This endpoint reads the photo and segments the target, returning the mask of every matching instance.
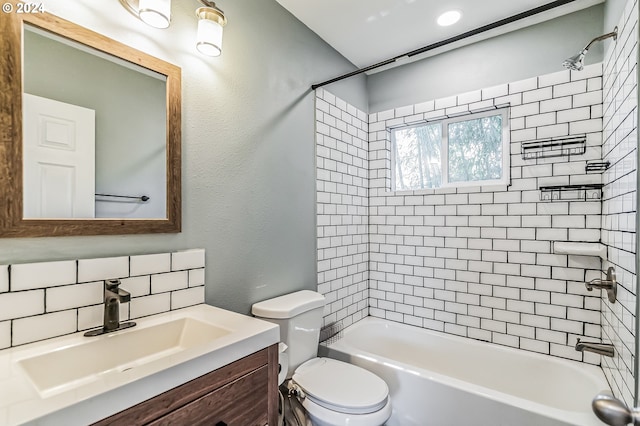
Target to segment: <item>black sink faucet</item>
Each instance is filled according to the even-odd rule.
[[[120,303],[126,303],[130,301],[130,294],[124,290],[119,288],[121,283],[119,279],[110,279],[105,281],[104,292],[104,313],[103,326],[97,329],[91,330],[85,333],[85,336],[95,336],[120,330],[132,327],[136,325],[135,322],[130,322],[120,323],[119,316],[119,311]]]

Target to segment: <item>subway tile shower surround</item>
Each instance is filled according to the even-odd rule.
[[[602,208],[602,242],[608,246],[608,261],[603,264],[605,271],[610,265],[616,268],[618,283],[618,304],[602,303],[602,340],[615,343],[616,356],[612,358],[603,357],[602,364],[606,376],[616,395],[622,396],[628,406],[633,406],[635,351],[635,320],[637,288],[635,261],[636,234],[637,158],[637,69],[638,1],[630,0],[627,4],[618,25],[618,39],[616,43],[611,43],[605,55],[603,70],[603,159],[612,165],[603,175],[604,193]]]
[[[585,173],[586,161],[601,160],[602,130],[602,64],[595,64],[577,72],[563,71],[398,109],[371,114],[369,147],[370,315],[454,334],[541,353],[592,363],[600,363],[598,355],[574,351],[577,337],[598,340],[601,336],[601,301],[598,292],[587,292],[584,282],[601,276],[601,258],[554,254],[552,241],[599,242],[601,201],[541,201],[540,186],[601,183],[602,175]],[[402,192],[390,192],[390,128],[424,121],[443,119],[460,111],[477,112],[510,105],[511,182],[509,186],[471,187]],[[522,142],[571,135],[586,135],[585,154],[548,158],[522,159]]]
[[[120,305],[120,316],[122,320],[134,319],[198,304],[204,303],[205,250],[200,249],[169,253],[36,263],[7,265],[0,266],[0,349],[12,347],[102,326],[103,315],[104,279],[121,278],[121,288],[131,293],[131,301]]]
[[[323,326],[335,325],[345,327],[368,315],[368,264],[369,260],[368,195],[368,134],[367,115],[324,90],[318,90],[316,101],[317,225],[318,289],[327,299]],[[338,330],[329,327],[329,332],[320,337],[329,337]]]
[[[633,383],[636,283],[635,269],[636,67],[637,2],[630,0],[619,25],[620,35],[602,64],[588,65],[581,73],[568,70],[372,114],[363,120],[364,113],[323,89],[316,91],[318,267],[318,290],[328,298],[324,324],[331,334],[368,315],[503,345],[594,364],[602,362],[598,355],[574,351],[576,339],[611,342],[616,346],[616,357],[602,361],[614,393],[633,407]],[[506,106],[510,106],[511,185],[391,192],[390,129]],[[522,159],[521,143],[533,140],[586,134],[586,153],[554,158]],[[576,201],[541,201],[540,186],[604,184],[602,200]],[[610,264],[619,271],[620,291],[618,303],[611,305],[599,291],[587,292],[584,282],[601,277]],[[600,242],[607,246],[608,258],[554,254],[553,241]],[[602,174],[585,172],[587,161],[610,161],[612,167]]]
[[[490,342],[592,363],[599,363],[599,357],[572,349],[577,337],[601,338],[600,296],[585,289],[584,281],[601,276],[600,258],[552,254],[552,241],[600,241],[601,201],[541,202],[538,186],[601,183],[602,175],[585,173],[586,160],[601,160],[602,128],[602,64],[588,66],[580,73],[565,71],[369,115],[368,167],[369,198],[357,202],[368,208],[368,282],[370,315]],[[442,119],[448,116],[497,108],[510,104],[511,166],[511,185],[394,192],[390,190],[390,128]],[[341,101],[322,90],[318,96],[318,231],[320,236],[348,234],[349,215],[338,213],[337,201],[350,201],[347,180],[350,165],[344,154],[353,138],[337,126],[347,112]],[[587,147],[585,155],[523,161],[519,144],[530,140],[586,133]],[[339,238],[319,240],[319,254],[325,268],[342,263],[345,246],[331,246],[332,252],[320,244],[339,243]],[[324,286],[318,289],[341,289],[339,269]],[[330,306],[325,323],[342,320]],[[321,279],[327,277],[323,267],[319,267]]]

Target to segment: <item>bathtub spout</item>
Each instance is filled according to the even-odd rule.
[[[575,346],[575,350],[581,352],[587,351],[595,353],[601,355],[610,357],[614,357],[614,346],[610,344],[592,343],[586,342],[582,342],[578,338]]]

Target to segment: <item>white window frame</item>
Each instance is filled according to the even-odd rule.
[[[391,151],[391,191],[395,192],[404,191],[414,191],[431,190],[441,188],[506,185],[510,184],[510,145],[509,108],[503,108],[477,113],[467,114],[453,118],[415,124],[408,126],[389,128],[391,135],[391,145],[395,143],[395,130],[420,127],[439,124],[441,127],[441,154],[440,158],[441,164],[442,179],[441,186],[434,188],[396,189],[396,159],[394,153],[393,145]],[[449,173],[448,154],[449,147],[448,128],[449,124],[473,120],[491,116],[497,116],[502,115],[502,178],[498,179],[457,182],[449,182],[448,171]]]

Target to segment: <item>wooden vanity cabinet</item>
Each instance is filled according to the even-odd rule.
[[[278,354],[277,345],[271,346],[193,380],[125,410],[115,414],[94,424],[99,426],[114,425],[165,425],[252,426],[277,425],[278,409]]]

